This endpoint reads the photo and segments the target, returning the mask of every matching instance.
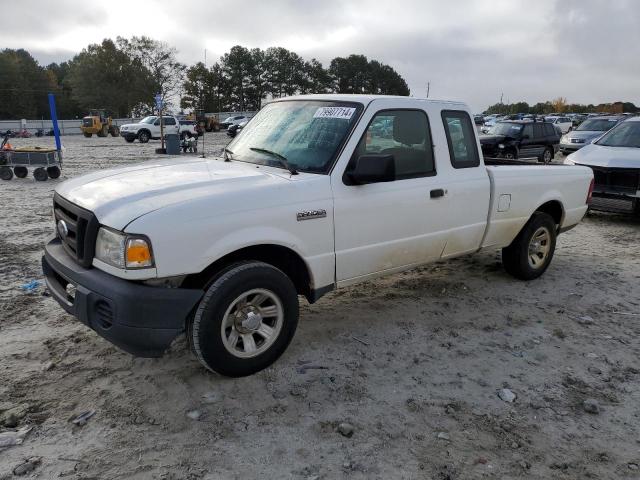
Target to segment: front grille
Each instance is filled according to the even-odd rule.
[[[594,174],[594,186],[596,190],[603,190],[615,192],[635,194],[640,188],[640,169],[630,169],[614,168],[596,167],[590,166]]]
[[[56,226],[56,232],[61,241],[65,251],[83,267],[89,267],[92,262],[94,254],[96,238],[99,224],[94,214],[74,204],[55,194],[53,207]],[[63,221],[66,226],[66,235],[63,236],[58,228],[60,221]]]

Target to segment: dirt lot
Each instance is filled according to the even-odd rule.
[[[0,420],[15,427],[32,426],[23,443],[0,451],[0,479],[11,477],[16,466],[32,478],[107,479],[242,479],[265,478],[321,479],[348,478],[465,479],[470,478],[599,479],[640,478],[640,222],[629,217],[592,213],[576,229],[560,237],[556,256],[548,272],[539,280],[524,284],[504,274],[497,251],[428,267],[332,293],[313,306],[304,304],[299,329],[287,353],[271,368],[247,379],[224,379],[204,371],[180,339],[163,359],[137,359],[121,352],[64,313],[39,284],[31,293],[21,286],[42,277],[39,264],[43,243],[52,233],[51,196],[57,181],[38,183],[31,178],[1,183],[0,252]],[[150,158],[158,143],[128,145],[121,139],[67,137],[64,177]],[[206,136],[212,152],[227,143],[223,133]],[[69,421],[85,411],[96,411],[81,427]],[[506,387],[516,395],[514,403],[504,402],[497,393]],[[349,423],[354,430],[350,438],[337,431],[340,423]]]

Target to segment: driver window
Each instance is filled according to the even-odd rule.
[[[434,176],[436,173],[429,125],[426,113],[421,110],[389,110],[379,112],[374,116],[354,153],[353,162],[361,155],[394,155],[397,180],[429,176]]]

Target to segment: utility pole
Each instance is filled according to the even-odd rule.
[[[204,65],[206,69],[207,61],[207,51],[205,47],[204,52]]]
[[[503,92],[501,92],[500,103],[501,105],[503,102]]]
[[[430,90],[430,82],[428,82],[427,85],[427,93],[426,97],[429,98]]]

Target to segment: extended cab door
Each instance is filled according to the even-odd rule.
[[[336,278],[339,284],[345,285],[380,274],[439,259],[446,243],[447,209],[441,175],[435,160],[430,124],[433,120],[422,102],[416,101],[411,108],[398,109],[394,100],[381,99],[372,101],[366,110],[333,170],[331,178],[334,201],[336,268]],[[363,156],[369,162],[383,162],[390,155],[394,156],[396,176],[392,181],[377,181],[365,184],[355,184],[348,175]]]
[[[480,157],[480,147],[475,128],[468,111],[461,109],[443,109],[440,116],[442,120],[438,127],[444,129],[445,143],[440,142],[441,148],[436,147],[436,153],[444,179],[445,197],[443,216],[447,233],[445,246],[442,253],[442,258],[457,256],[475,251],[479,248],[486,229],[489,210],[491,190],[489,177],[483,162]]]

